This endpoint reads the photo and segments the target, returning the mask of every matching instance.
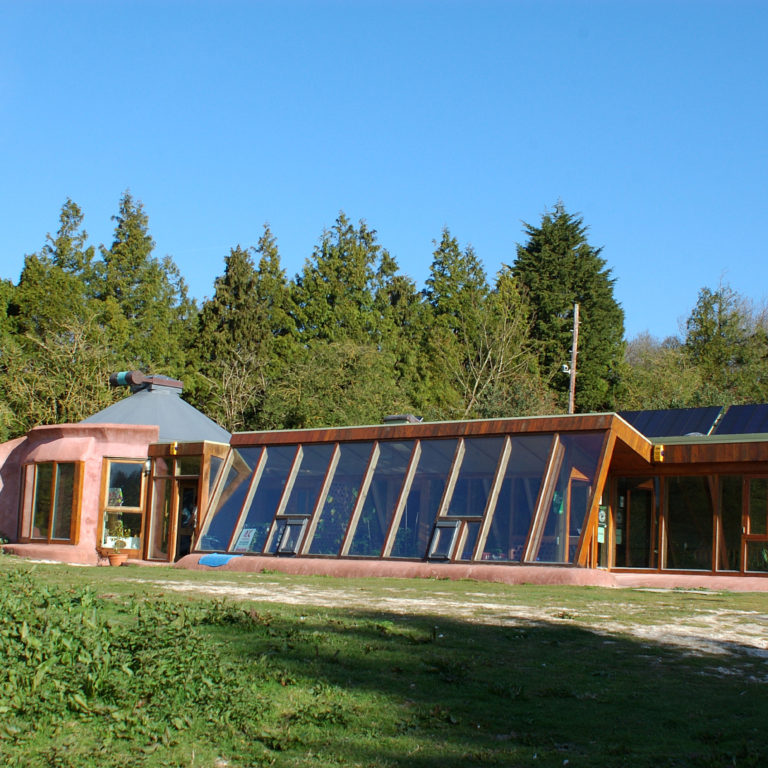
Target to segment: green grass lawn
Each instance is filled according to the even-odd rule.
[[[12,766],[210,766],[476,766],[763,766],[768,756],[764,732],[768,722],[767,659],[748,646],[727,645],[718,652],[694,652],[622,630],[629,623],[679,627],[722,610],[753,624],[766,620],[768,596],[754,594],[655,592],[567,587],[515,586],[442,581],[348,580],[280,575],[186,572],[168,568],[81,568],[31,563],[0,556],[0,715],[0,764]],[[282,590],[338,592],[338,608],[228,600],[168,590],[163,580],[198,585],[269,583]],[[471,619],[442,612],[386,612],[374,607],[392,593],[431,605],[436,596],[474,610]],[[514,620],[515,606],[557,606],[557,619]],[[510,605],[509,622],[485,615],[487,601]],[[351,606],[344,600],[352,591],[359,597]]]

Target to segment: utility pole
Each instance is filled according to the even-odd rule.
[[[571,358],[569,374],[570,375],[569,388],[569,397],[568,414],[574,414],[575,396],[576,370],[577,364],[578,341],[579,323],[579,304],[575,302],[574,309]]]

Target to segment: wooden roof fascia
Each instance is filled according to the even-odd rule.
[[[648,464],[652,464],[653,447],[654,443],[618,415],[614,414],[615,418],[611,428],[617,439],[622,442],[625,446],[640,456]]]
[[[229,443],[234,447],[253,445],[273,445],[297,443],[344,442],[394,439],[449,438],[566,432],[605,431],[620,417],[612,413],[602,413],[496,419],[408,424],[339,427],[234,433]],[[621,420],[627,429],[635,433],[644,441],[646,440],[628,424]]]

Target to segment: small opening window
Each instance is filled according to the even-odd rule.
[[[442,521],[437,523],[434,530],[431,542],[428,556],[430,559],[443,560],[450,560],[451,558],[461,521],[457,520],[455,521]]]
[[[297,554],[302,540],[307,523],[307,518],[298,518],[294,519],[289,518],[278,520],[277,527],[273,540],[278,543],[272,552],[277,554],[289,554],[293,555]]]

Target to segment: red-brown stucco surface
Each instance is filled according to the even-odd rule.
[[[219,570],[241,572],[275,571],[301,575],[325,575],[339,577],[444,578],[453,580],[468,579],[513,584],[560,584],[585,586],[702,589],[740,591],[768,591],[768,577],[682,573],[654,573],[620,572],[561,566],[470,564],[315,558],[282,558],[258,556],[245,556],[233,557],[224,565],[211,567],[199,564],[202,554],[191,554],[181,559],[175,566],[195,570]]]

